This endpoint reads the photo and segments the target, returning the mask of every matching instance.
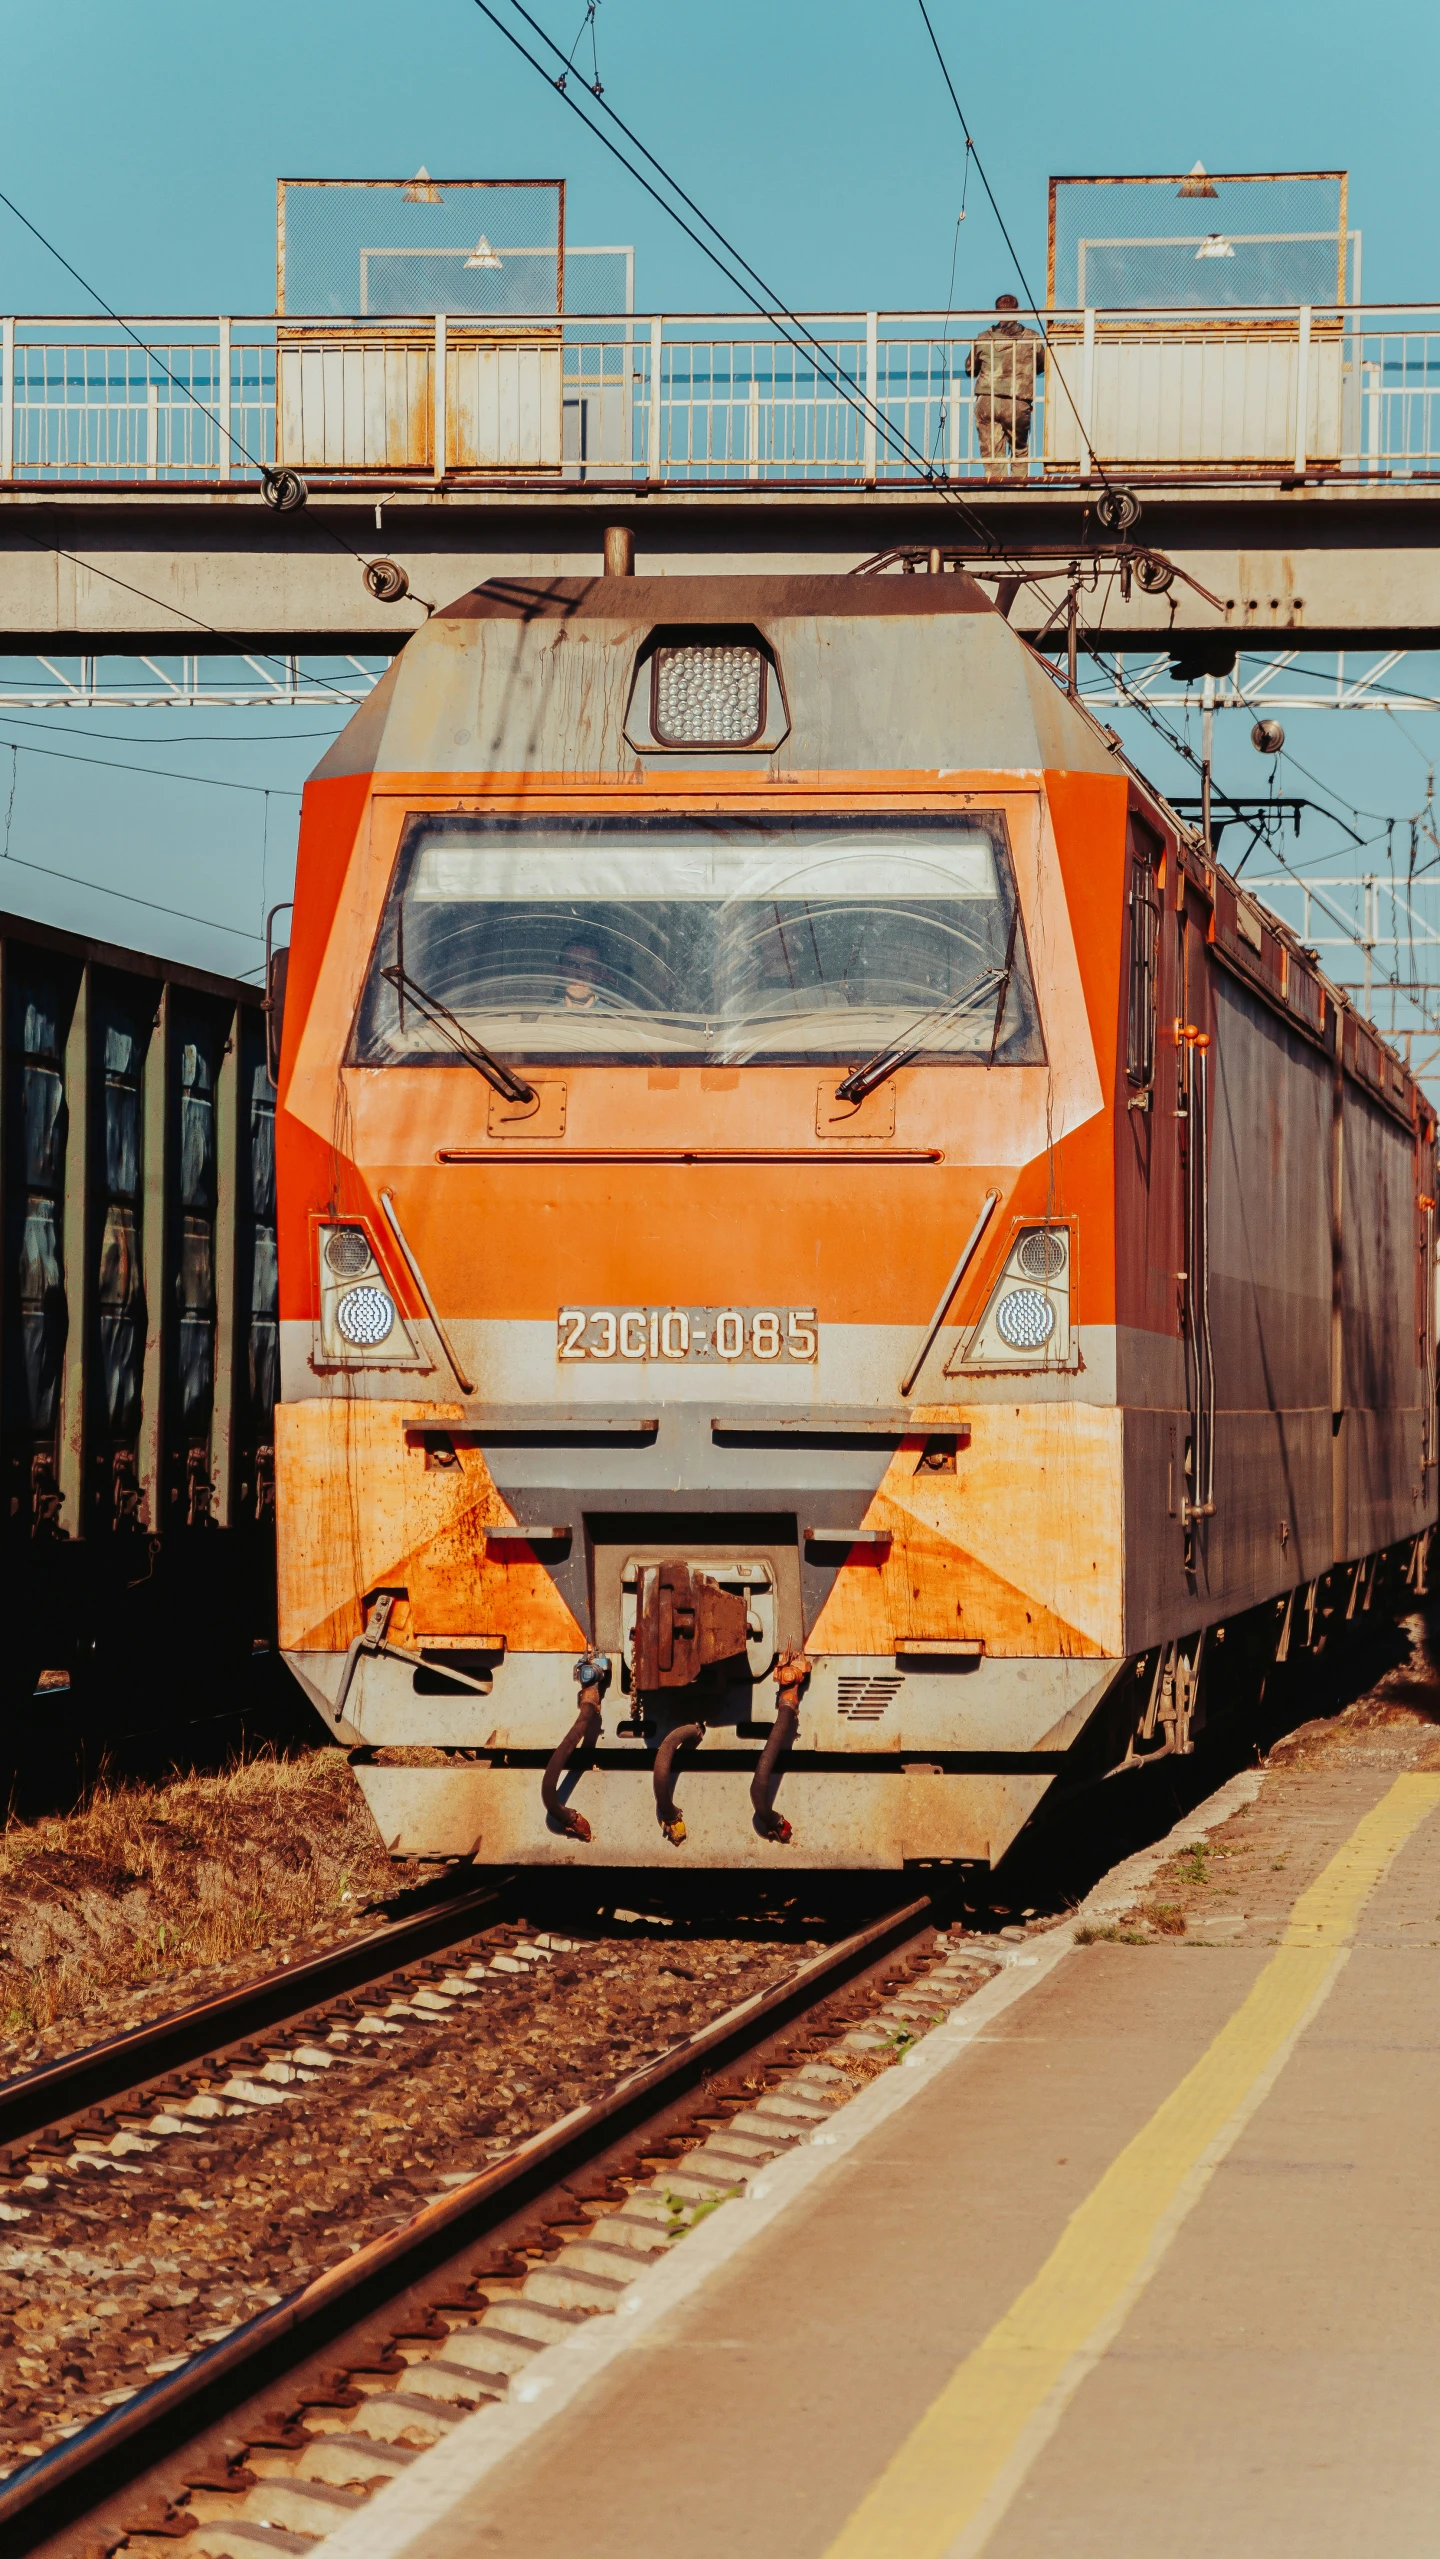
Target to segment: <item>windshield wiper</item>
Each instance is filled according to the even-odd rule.
[[[529,1102],[537,1099],[535,1089],[474,1037],[452,1011],[418,984],[403,966],[399,963],[381,968],[380,975],[394,987],[403,1004],[408,999],[432,1024],[466,1062],[475,1068],[502,1097],[513,1102]]]
[[[999,985],[987,1063],[987,1071],[993,1066],[1007,1004],[1012,973],[1019,920],[1018,900],[1012,909],[1007,940],[1005,962]]]
[[[927,1046],[934,1031],[965,1012],[993,988],[1003,990],[1008,986],[1010,967],[986,969],[951,1001],[920,1016],[907,1030],[850,1072],[836,1087],[837,1098],[860,1101],[884,1082],[890,1075]]]

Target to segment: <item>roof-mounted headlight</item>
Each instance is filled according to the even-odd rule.
[[[779,667],[769,643],[753,625],[660,627],[651,631],[637,655],[625,725],[627,743],[640,752],[726,755],[758,750],[764,754],[783,743],[790,722]]]
[[[663,745],[744,747],[755,743],[763,730],[767,667],[762,651],[748,644],[721,644],[657,646],[652,663],[652,727],[656,740]]]

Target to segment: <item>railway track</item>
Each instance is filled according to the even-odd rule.
[[[929,1900],[910,1900],[795,1965],[530,2134],[476,2174],[456,2177],[402,2219],[139,2390],[0,2483],[0,2540],[8,2553],[86,2559],[115,2549],[160,2554],[181,2538],[194,2559],[256,2559],[260,2549],[301,2554],[469,2412],[503,2398],[515,2376],[578,2321],[615,2307],[634,2276],[763,2163],[810,2132],[901,2046],[970,1994],[1013,1948],[937,1936]],[[556,1959],[564,1940],[509,1955],[494,1920],[475,1964],[452,1968],[436,1998],[485,2010],[490,1968],[501,1956],[530,1971]]]
[[[0,2465],[0,2548],[58,2559],[166,2559],[179,2539],[194,2559],[302,2555],[466,2414],[504,2398],[517,2374],[585,2317],[617,2306],[630,2280],[743,2183],[1006,1962],[1027,1962],[1019,1918],[1045,1925],[1182,1811],[1139,1790],[1113,1796],[1103,1839],[1047,1833],[1046,1876],[1021,1876],[1045,1911],[979,1903],[951,1935],[927,1900],[879,1911],[831,1945],[793,1942],[826,1926],[807,1897],[649,1915],[554,1895],[529,1902],[575,1935],[520,1917],[518,1884],[471,1894],[0,2088]],[[79,2235],[87,2259],[77,2289],[130,2291],[136,2261],[189,2308],[92,2394],[63,2406],[30,2389],[27,2442],[16,2443],[17,2371],[3,2365],[15,2266],[25,2259],[36,2304],[67,2278]],[[193,2263],[160,2252],[211,2243],[264,2278],[234,2298],[195,2301]],[[274,2253],[279,2221],[245,2216],[265,2178],[289,2225],[316,2214],[324,2262]],[[456,2090],[513,2101],[431,2129]],[[81,2194],[113,2212],[109,2234],[64,2217]]]
[[[316,2021],[346,1995],[390,1981],[402,1984],[439,1949],[456,1947],[502,1915],[505,1888],[492,1885],[461,1895],[295,1965],[283,1966],[240,1986],[84,2050],[58,2058],[0,2084],[0,2153],[8,2167],[16,2145],[83,2126],[106,2104],[169,2080],[203,2058],[216,2066],[236,2058],[252,2039],[280,2027]]]

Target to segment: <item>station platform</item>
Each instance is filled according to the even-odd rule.
[[[632,2327],[548,2420],[540,2404],[499,2459],[485,2452],[484,2412],[344,2527],[329,2547],[353,2559],[785,2559],[1200,2559],[1432,2554],[1440,2502],[1434,2379],[1440,2347],[1440,1750],[1426,1721],[1399,1715],[1301,1741],[1194,1854],[1177,1849],[1149,1889],[1150,1921],[1049,1933],[936,2034],[929,2062],[889,2073],[844,2112],[869,2117],[856,2138],[776,2172],[795,2181],[782,2209],[726,2208],[688,2239],[654,2280],[662,2286],[692,2249],[704,2278]]]

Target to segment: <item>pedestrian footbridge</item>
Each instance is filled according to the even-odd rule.
[[[5,319],[0,324],[0,647],[169,648],[211,631],[229,646],[375,648],[414,626],[419,610],[500,571],[580,573],[598,566],[607,522],[631,527],[640,570],[850,568],[897,544],[983,558],[988,543],[1054,556],[1057,578],[1094,537],[1096,500],[1121,481],[1142,499],[1137,540],[1167,552],[1186,576],[1157,593],[1134,581],[1107,602],[1106,629],[1121,638],[1232,627],[1275,644],[1426,646],[1440,641],[1440,583],[1433,566],[1440,477],[1440,306],[1053,309],[1024,324],[1045,339],[1026,457],[986,466],[984,404],[968,359],[995,312],[514,317]],[[377,554],[402,567],[410,592],[386,601],[362,577]],[[269,504],[278,470],[303,480],[306,503],[287,515]],[[1030,587],[1015,612],[1045,619]]]

